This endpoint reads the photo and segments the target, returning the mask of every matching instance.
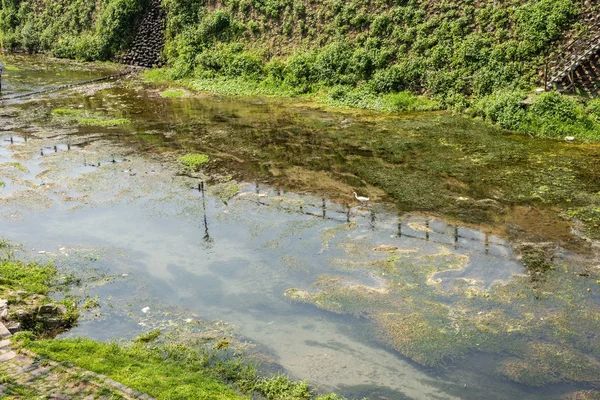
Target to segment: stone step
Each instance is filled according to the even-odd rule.
[[[0,322],[0,339],[4,339],[9,338],[12,336],[11,332],[8,330],[4,324]]]

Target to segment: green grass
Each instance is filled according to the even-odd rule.
[[[142,336],[143,339],[127,345],[120,345],[114,342],[102,343],[80,338],[76,339],[46,340],[32,341],[29,334],[17,334],[14,339],[17,344],[38,354],[59,362],[70,362],[80,367],[106,376],[127,386],[160,399],[171,400],[222,400],[250,399],[249,394],[256,393],[269,400],[343,400],[335,394],[318,395],[312,390],[306,382],[291,381],[287,376],[279,375],[268,378],[262,378],[257,375],[254,367],[245,365],[238,359],[228,359],[222,351],[216,350],[209,351],[173,343],[161,346],[147,344],[158,336],[155,330]]]
[[[47,295],[50,290],[50,286],[57,276],[56,268],[50,264],[43,265],[39,264],[16,261],[0,260],[0,296],[4,296],[7,290],[22,290],[31,293]]]
[[[224,400],[247,399],[249,398],[238,393],[222,381],[212,376],[210,372],[205,367],[201,359],[185,358],[184,354],[179,354],[184,359],[167,358],[162,352],[136,344],[125,346],[120,346],[115,343],[101,343],[92,341],[88,339],[69,339],[61,340],[25,341],[24,347],[40,355],[48,357],[59,362],[70,362],[80,367],[106,376],[127,386],[160,399],[189,399]]]
[[[294,95],[294,92],[279,85],[253,81],[246,78],[224,77],[198,78],[174,79],[172,77],[173,71],[167,67],[160,69],[154,69],[143,71],[142,76],[145,81],[158,84],[177,84],[188,89],[201,92],[210,92],[218,95],[231,96],[260,96],[289,97]]]
[[[313,93],[299,94],[290,88],[275,82],[265,81],[260,82],[243,77],[234,77],[218,76],[210,78],[190,78],[175,80],[171,79],[172,71],[167,68],[143,71],[142,76],[148,82],[159,84],[178,84],[188,89],[201,92],[207,92],[224,96],[257,96],[287,98],[292,97],[333,107],[342,108],[357,108],[388,112],[411,111],[425,111],[438,110],[444,107],[437,101],[427,97],[408,92],[403,92],[380,94],[364,88],[354,88],[347,86],[338,86],[331,88],[323,87],[317,92]]]

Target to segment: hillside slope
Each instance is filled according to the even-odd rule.
[[[553,99],[540,99],[543,117],[558,115],[556,123],[547,128],[520,107],[527,92],[542,84],[542,71],[546,54],[559,51],[568,40],[586,29],[589,16],[599,13],[600,5],[583,0],[322,0],[161,0],[166,16],[166,42],[163,57],[169,67],[168,79],[233,80],[236,86],[253,85],[268,93],[303,94],[324,93],[330,103],[387,110],[446,108],[466,110],[509,128],[523,131],[540,130],[544,136],[569,134],[576,126],[577,134],[586,137],[600,137],[600,104],[585,107],[579,100],[564,100],[560,108],[546,109]],[[48,52],[56,56],[92,60],[116,59],[130,47],[137,25],[148,8],[149,0],[0,0],[0,39],[4,48]],[[414,98],[414,94],[424,94],[436,100],[435,104]],[[413,94],[388,95],[405,91]]]
[[[573,0],[547,0],[525,1],[517,7],[513,1],[484,0],[475,2],[466,0],[450,1],[401,0],[357,1],[228,0],[221,2],[208,2],[189,0],[164,0],[169,15],[167,57],[180,77],[191,73],[211,75],[247,76],[256,79],[270,79],[292,85],[298,93],[310,91],[319,86],[349,85],[355,86],[368,84],[376,92],[414,90],[447,97],[455,94],[486,95],[496,90],[536,84],[544,52],[551,42],[562,37],[585,6]]]
[[[0,45],[10,51],[21,50],[29,52],[47,52],[60,58],[76,58],[90,61],[114,59],[129,47],[135,32],[135,27],[149,5],[150,0],[0,0]]]

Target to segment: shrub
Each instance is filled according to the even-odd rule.
[[[394,65],[387,69],[378,70],[374,75],[371,84],[374,90],[380,93],[408,90],[418,90],[422,85],[422,80],[425,72],[424,67],[420,60],[416,59],[417,60],[408,60]]]
[[[536,96],[531,106],[530,112],[534,115],[539,118],[550,120],[555,120],[563,122],[575,122],[583,116],[583,109],[581,103],[574,99],[560,94],[556,92],[548,92]]]
[[[294,87],[300,92],[305,92],[309,91],[317,76],[315,69],[316,55],[311,52],[307,53],[299,53],[291,57],[288,62],[285,82]]]
[[[352,47],[346,42],[334,42],[321,50],[317,55],[314,64],[314,69],[317,80],[326,84],[331,85],[346,83],[351,80],[347,75],[349,71],[350,60],[353,54]]]
[[[234,77],[241,76],[253,78],[258,78],[262,76],[263,72],[263,61],[255,54],[247,52],[241,52],[241,53],[232,55],[229,59],[225,69],[226,75]]]
[[[125,49],[132,39],[134,32],[132,28],[135,26],[136,17],[138,17],[143,9],[142,0],[111,0],[104,3],[105,6],[98,19],[95,35],[98,40],[91,40],[87,43],[97,46],[97,53],[100,59],[109,59]],[[96,50],[88,50],[88,52],[96,53]]]
[[[472,111],[476,114],[500,125],[504,128],[516,130],[520,128],[527,118],[525,108],[522,102],[527,96],[521,92],[507,91],[502,91],[483,98],[474,104]]]
[[[525,41],[524,45],[529,52],[537,52],[542,50],[545,45],[559,36],[566,25],[578,12],[577,8],[573,0],[536,0],[525,2],[517,8],[516,16],[516,22],[517,32],[520,38]]]
[[[595,98],[597,99],[590,100],[587,104],[586,108],[586,112],[593,121],[599,124],[600,124],[600,98]]]
[[[277,59],[273,59],[265,65],[264,70],[268,78],[276,82],[282,82],[285,78],[286,70],[286,66],[281,60]]]
[[[34,22],[31,18],[23,27],[21,31],[21,42],[23,47],[26,51],[30,53],[34,53],[38,51],[40,44],[40,39],[39,34],[34,26]]]

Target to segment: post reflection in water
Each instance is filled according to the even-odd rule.
[[[437,218],[429,216],[415,216],[400,212],[398,216],[397,230],[389,235],[398,239],[405,238],[416,239],[451,246],[456,250],[463,248],[467,250],[480,252],[488,255],[504,257],[507,252],[499,248],[510,248],[508,243],[498,238],[491,240],[491,233],[453,224],[449,224]],[[388,229],[385,224],[378,226],[380,221],[384,221],[389,217],[390,207],[373,205],[366,208],[360,205],[353,207],[347,204],[340,204],[328,201],[325,197],[315,198],[311,202],[309,196],[305,197],[299,204],[292,202],[287,203],[279,201],[273,202],[274,197],[282,198],[284,190],[266,187],[261,190],[257,181],[252,191],[255,195],[256,205],[269,207],[274,206],[285,209],[286,211],[341,223],[349,223],[354,222],[360,225],[367,226],[370,230],[375,231]],[[494,248],[494,253],[489,249]]]
[[[207,244],[211,244],[215,241],[210,235],[207,215],[206,198],[205,187],[205,183],[203,180],[198,186],[198,190],[200,191],[202,198],[203,215],[204,231],[203,241]]]

